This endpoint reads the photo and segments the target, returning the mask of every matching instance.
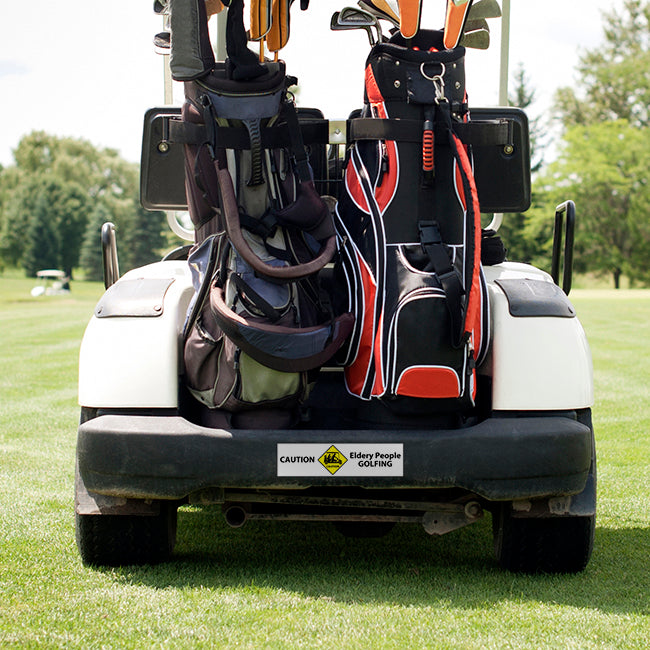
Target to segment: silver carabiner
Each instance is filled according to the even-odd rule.
[[[438,75],[429,76],[425,71],[426,62],[421,62],[420,71],[423,77],[434,84],[435,92],[435,99],[436,103],[446,102],[448,101],[444,93],[445,86],[444,77],[446,70],[444,63],[440,63],[441,71]]]

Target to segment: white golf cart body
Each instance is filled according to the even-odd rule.
[[[189,267],[185,261],[164,261],[130,271],[109,288],[98,304],[83,339],[80,361],[79,401],[81,405],[96,409],[179,409],[180,346],[183,326],[194,291]],[[527,411],[569,411],[589,408],[593,403],[593,390],[591,356],[585,334],[568,301],[548,274],[530,265],[506,262],[484,268],[490,294],[491,334],[490,354],[479,372],[492,377],[492,409],[498,412]],[[530,293],[530,305],[537,305],[539,313],[526,315],[514,314],[504,290],[498,283],[505,280],[517,283]],[[553,313],[543,314],[544,306]]]

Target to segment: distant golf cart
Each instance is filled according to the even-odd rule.
[[[171,8],[172,54],[179,80],[185,82],[186,104],[150,109],[145,116],[140,192],[145,208],[190,212],[194,228],[191,242],[157,262],[119,276],[114,231],[109,223],[102,236],[107,290],[96,307],[81,344],[75,505],[77,545],[83,562],[96,566],[165,562],[174,551],[178,506],[220,505],[229,526],[240,527],[250,520],[330,522],[344,536],[382,536],[396,524],[420,524],[429,535],[443,535],[491,516],[495,556],[502,568],[518,572],[579,572],[587,566],[592,552],[596,512],[596,456],[591,410],[594,400],[591,356],[586,335],[569,300],[575,208],[570,199],[556,208],[552,273],[508,259],[495,227],[481,228],[480,214],[524,213],[531,204],[529,125],[523,110],[506,106],[470,109],[464,87],[464,46],[488,46],[487,19],[501,15],[497,0],[448,0],[444,30],[419,30],[418,2],[382,2],[363,0],[364,12],[346,8],[332,19],[333,30],[366,29],[372,46],[366,69],[366,103],[347,120],[327,121],[319,110],[294,107],[283,61],[256,56],[246,47],[241,2],[229,3],[229,59],[210,62],[212,47],[198,48],[198,36],[207,30],[204,0],[161,0],[155,4],[162,13]],[[288,3],[266,38],[275,53],[288,33]],[[300,321],[305,303],[317,313],[312,321]],[[376,27],[379,20],[390,23],[390,37]],[[272,4],[250,1],[260,14]],[[320,219],[303,228],[305,212]],[[298,188],[308,209],[298,210]]]
[[[70,293],[69,278],[63,271],[55,269],[47,269],[38,271],[36,275],[38,282],[36,286],[30,292],[32,297],[60,295],[65,295]]]

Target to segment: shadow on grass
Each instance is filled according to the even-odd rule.
[[[381,603],[402,606],[444,606],[471,609],[505,601],[554,603],[621,614],[650,613],[646,592],[647,560],[650,549],[650,529],[597,529],[594,553],[586,572],[575,575],[518,575],[501,570],[493,557],[490,516],[467,528],[439,537],[429,537],[420,526],[398,525],[385,537],[378,539],[356,539],[343,537],[329,523],[251,522],[241,529],[229,529],[217,509],[179,511],[179,533],[176,551],[170,563],[158,566],[126,567],[117,571],[118,580],[160,588],[209,588],[217,590],[248,587],[297,593],[308,598],[325,598],[345,603]]]

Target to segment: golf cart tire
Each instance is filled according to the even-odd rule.
[[[111,566],[153,564],[168,561],[175,547],[177,528],[177,502],[159,500],[146,505],[147,514],[85,514],[75,513],[75,531],[77,547],[84,564],[94,566]],[[75,469],[76,501],[84,494],[88,495],[77,465]],[[81,408],[80,424],[97,418],[97,409]]]
[[[551,518],[518,518],[513,515],[509,504],[505,504],[493,513],[493,526],[495,555],[501,567],[509,571],[519,573],[578,573],[586,568],[592,553],[595,527],[595,515],[587,516],[571,516]]]
[[[169,560],[175,546],[177,521],[177,504],[161,502],[159,514],[151,516],[133,515],[76,515],[76,540],[83,564],[95,566],[111,566],[155,564]]]

